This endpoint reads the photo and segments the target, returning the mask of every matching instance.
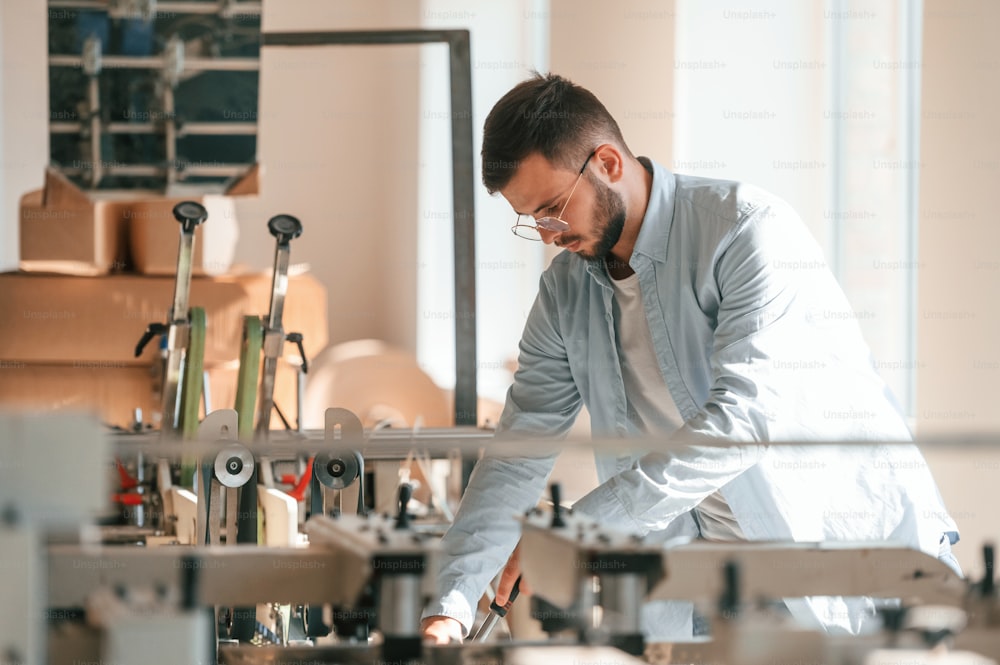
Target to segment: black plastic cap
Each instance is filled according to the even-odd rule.
[[[301,222],[296,218],[292,216],[283,214],[272,217],[268,222],[268,231],[281,243],[286,243],[298,237],[302,234],[303,228]]]
[[[182,224],[185,232],[193,231],[194,228],[207,220],[208,216],[207,210],[199,203],[192,201],[184,201],[177,204],[173,209],[173,213],[176,220]]]

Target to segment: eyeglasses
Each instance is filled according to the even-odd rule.
[[[521,223],[522,218],[526,217],[530,219],[531,215],[518,214],[516,223],[511,228],[512,232],[519,237],[530,240],[537,241],[541,240],[539,231],[542,230],[559,233],[569,230],[569,225],[562,218],[572,196],[576,189],[591,158],[596,154],[596,150],[589,154],[579,171],[576,179],[557,217],[545,216],[534,220],[534,224]]]

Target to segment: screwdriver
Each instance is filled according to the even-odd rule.
[[[521,579],[521,575],[516,579],[507,602],[502,606],[498,605],[495,601],[490,604],[490,615],[479,628],[472,640],[478,642],[486,640],[499,621],[506,616],[512,605],[519,593],[519,586]]]

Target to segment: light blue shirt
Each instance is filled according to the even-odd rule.
[[[701,500],[720,489],[748,540],[892,540],[937,555],[942,533],[958,531],[916,446],[767,446],[767,441],[910,441],[910,434],[883,380],[877,375],[853,311],[805,225],[785,202],[751,185],[672,174],[654,161],[642,160],[654,173],[650,198],[629,264],[638,276],[649,328],[662,376],[685,423],[669,440],[689,444],[679,452],[598,456],[599,486],[575,504],[574,509],[638,534],[682,529]],[[603,266],[563,251],[544,273],[520,343],[519,365],[498,426],[498,437],[566,436],[583,404],[587,405],[594,437],[639,436],[629,420],[612,315],[613,288]],[[476,467],[453,524],[445,536],[438,594],[424,614],[452,616],[470,629],[478,599],[516,546],[521,528],[515,517],[538,503],[555,458],[503,459],[487,455]],[[858,607],[826,599],[807,608],[822,625],[857,632],[866,618]],[[723,449],[697,444],[720,439],[749,444]]]

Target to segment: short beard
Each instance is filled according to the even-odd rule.
[[[591,178],[588,172],[587,177],[592,181],[597,197],[597,204],[596,219],[604,219],[603,224],[598,229],[600,236],[592,252],[584,253],[580,252],[579,255],[586,260],[592,262],[603,262],[608,256],[611,250],[619,241],[623,230],[627,212],[622,196],[605,185],[596,178]]]

